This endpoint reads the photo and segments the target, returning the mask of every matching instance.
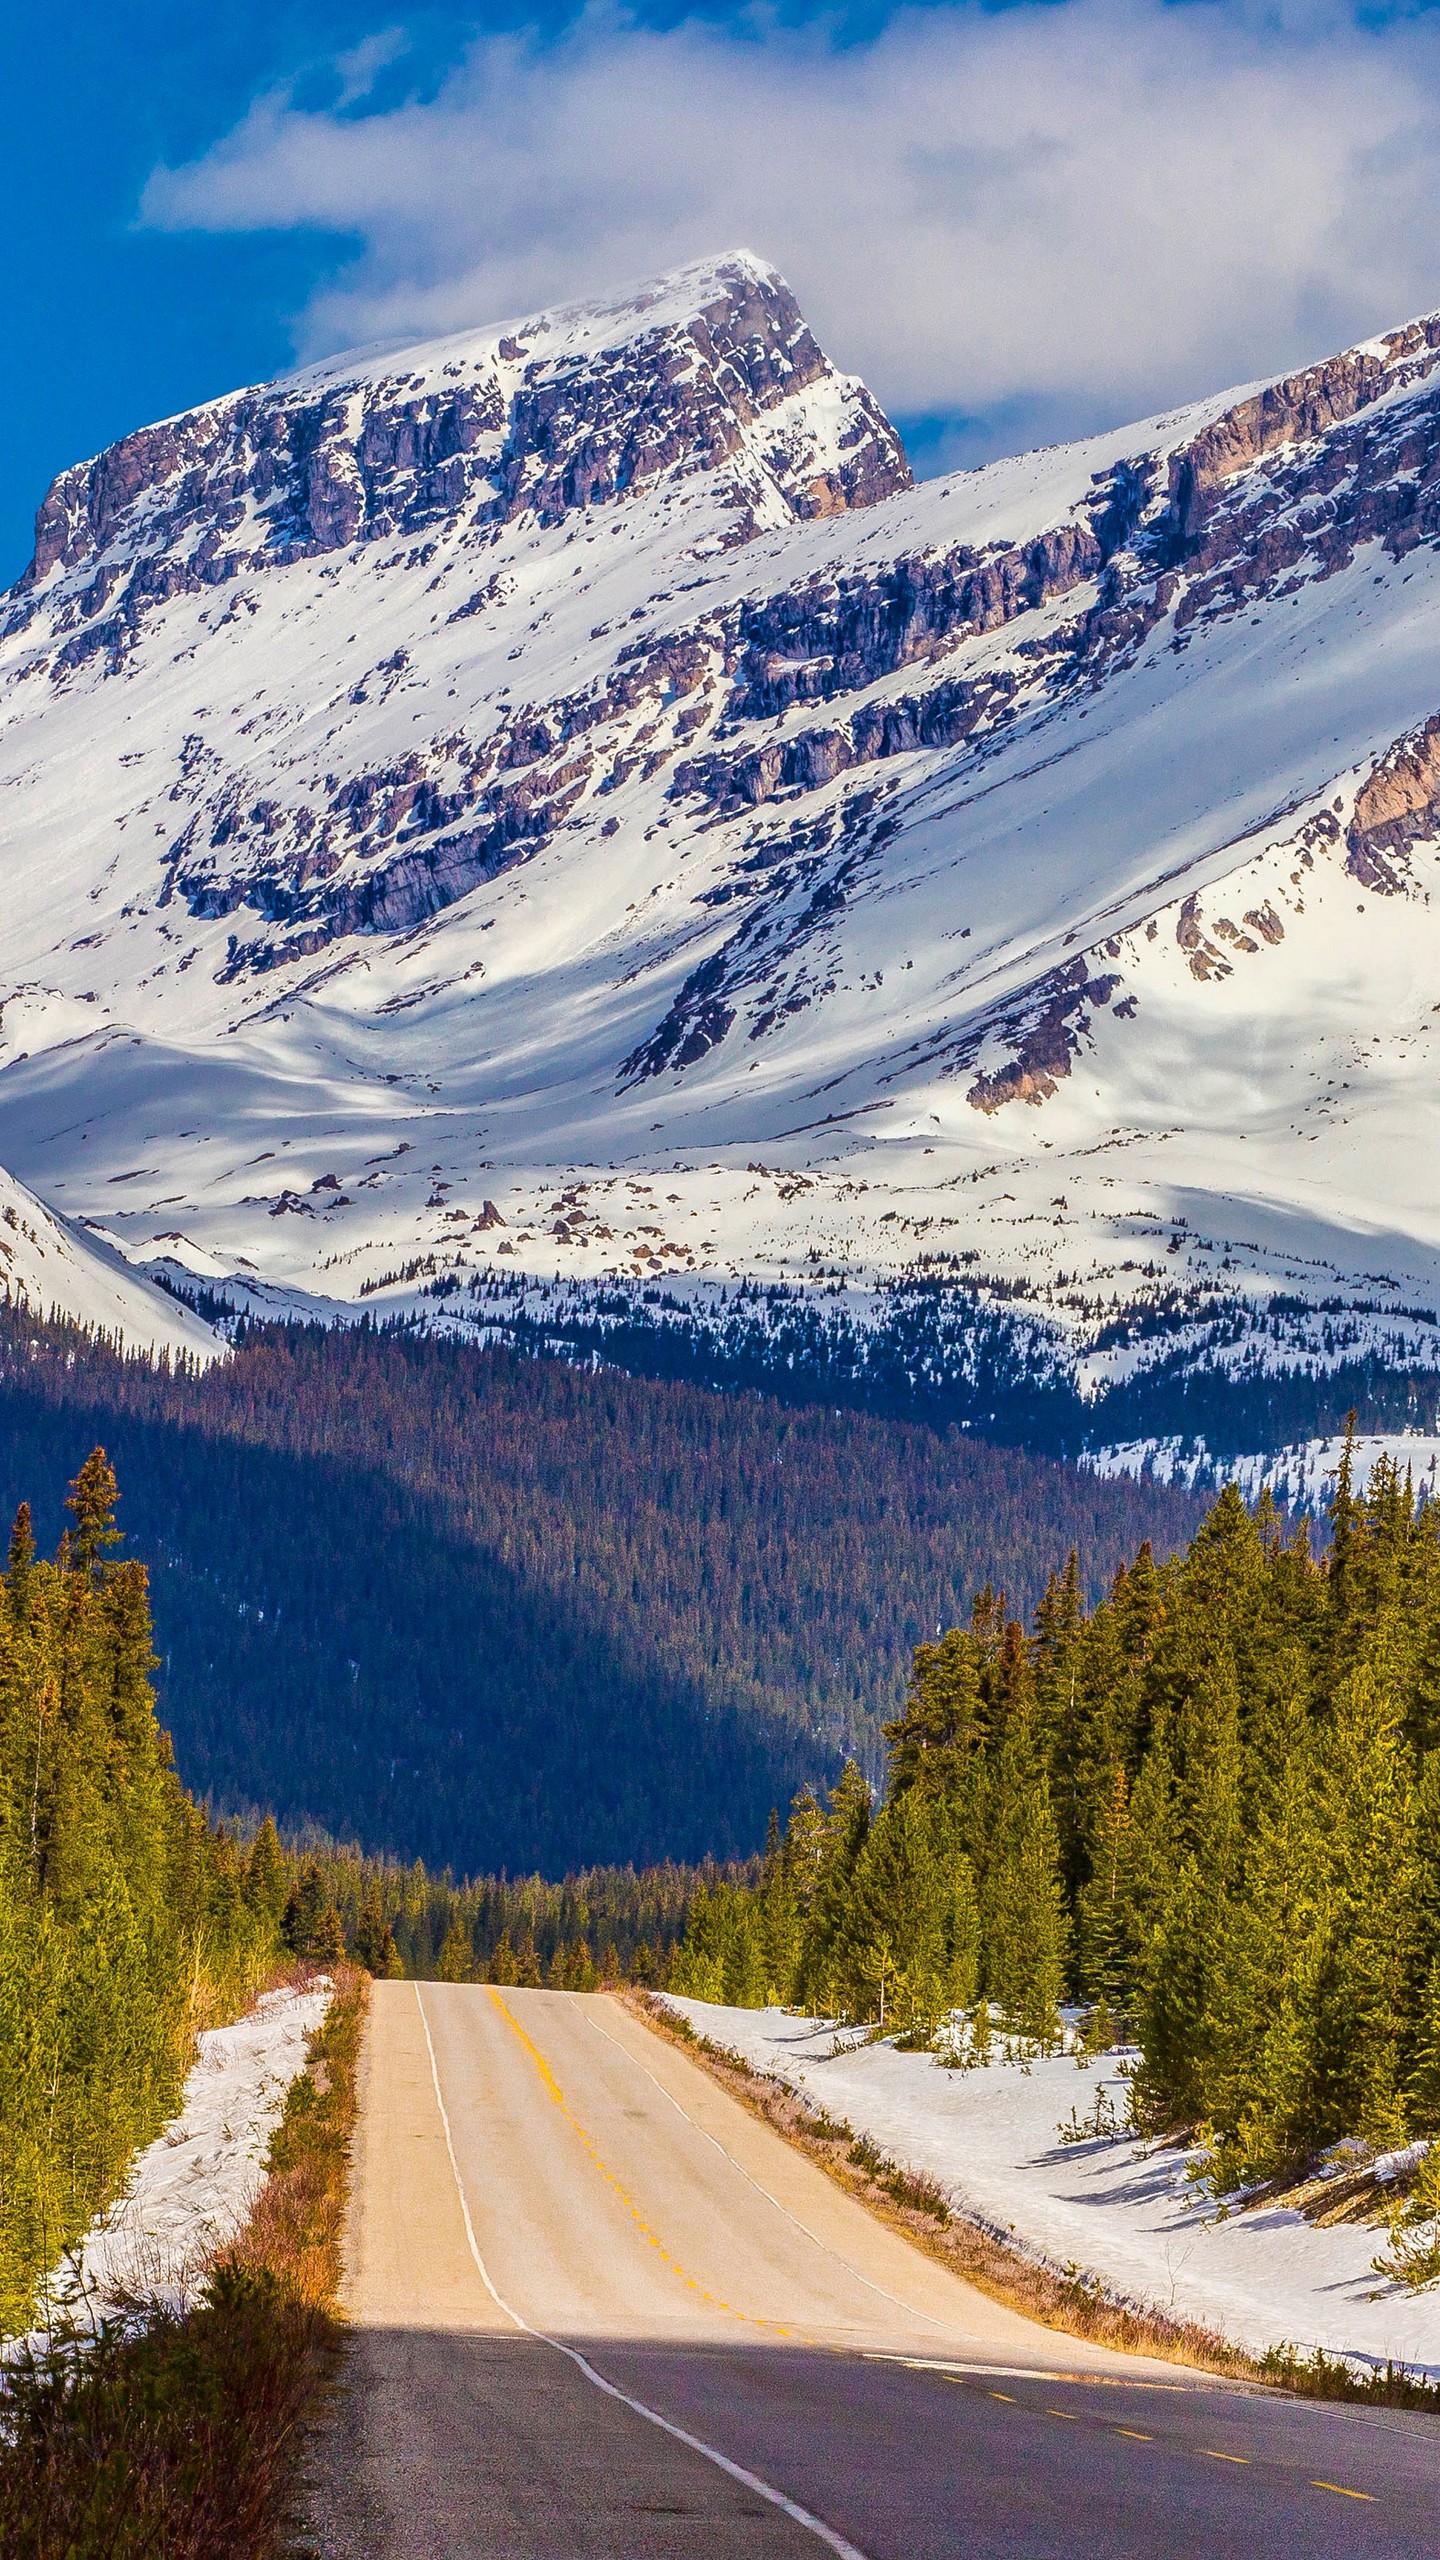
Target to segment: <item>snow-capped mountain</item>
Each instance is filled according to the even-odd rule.
[[[708,1322],[738,1280],[782,1283],[864,1331],[906,1286],[954,1313],[960,1368],[1005,1355],[1092,1398],[1136,1378],[1378,1363],[1421,1378],[1440,1367],[1436,1064],[1440,1009],[1440,316],[1311,367],[1108,435],[913,487],[898,439],[865,389],[831,367],[774,271],[741,254],[678,273],[624,300],[321,366],[141,431],[58,479],[39,512],[35,558],[0,619],[0,1157],[45,1200],[140,1262],[266,1304],[347,1310],[428,1304],[477,1322],[556,1281],[626,1286]]]

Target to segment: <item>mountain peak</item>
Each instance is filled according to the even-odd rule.
[[[790,325],[805,326],[790,286],[776,268],[749,250],[738,248],[682,264],[600,296],[582,298],[421,340],[398,337],[337,351],[276,379],[272,390],[339,384],[359,387],[370,382],[414,376],[455,378],[446,369],[499,359],[502,346],[520,346],[527,356],[592,358],[662,332],[764,306],[772,312],[784,305]]]
[[[1333,1314],[1440,1375],[1432,1223],[1413,1176],[1428,1141],[1440,948],[1440,327],[1428,318],[1322,363],[1087,440],[912,488],[892,429],[818,346],[782,277],[733,251],[611,297],[405,349],[350,354],[145,430],[58,481],[0,647],[0,778],[11,850],[0,952],[5,1152],[22,1181],[192,1287],[473,1322],[560,1279],[704,1291],[742,1276],[860,1291],[919,1281],[1015,1360],[1117,1395],[1138,1363],[1244,1359],[1262,1326],[1266,1363],[1332,1359]]]
[[[782,277],[745,251],[689,265],[615,299],[578,305],[412,347],[342,356],[142,429],[56,478],[38,513],[35,553],[19,587],[55,597],[75,656],[120,653],[146,605],[250,572],[385,538],[506,524],[525,514],[541,526],[668,479],[719,472],[730,543],[768,524],[840,513],[911,485],[901,442],[862,384],[830,365]]]

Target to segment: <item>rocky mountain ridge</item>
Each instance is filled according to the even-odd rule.
[[[757,1283],[792,1322],[879,1342],[901,1295],[937,1291],[956,1411],[982,1421],[980,1369],[1069,1384],[1071,1437],[1107,1398],[1186,1397],[1208,1378],[1395,1375],[1423,1405],[1440,1361],[1440,1233],[1418,1174],[1433,1112],[1433,876],[1440,802],[1440,318],[1429,317],[1317,365],[1099,438],[913,487],[898,440],[865,389],[830,366],[774,271],[736,253],[611,303],[319,368],[141,432],[55,482],[0,637],[0,809],[10,864],[0,936],[0,1159],[105,1245],[218,1303],[407,1309],[485,1330],[612,1302],[717,1341]]]

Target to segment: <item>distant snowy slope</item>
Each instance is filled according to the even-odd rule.
[[[1346,1444],[1344,1436],[1333,1434],[1324,1438],[1253,1454],[1213,1457],[1202,1442],[1194,1446],[1174,1438],[1129,1443],[1095,1450],[1086,1463],[1097,1473],[1203,1490],[1215,1483],[1234,1479],[1249,1499],[1257,1499],[1267,1488],[1281,1503],[1318,1514],[1335,1494]],[[1351,1443],[1352,1483],[1357,1494],[1364,1494],[1377,1467],[1388,1462],[1410,1476],[1416,1492],[1434,1501],[1440,1493],[1440,1436],[1418,1432],[1357,1434]]]
[[[106,1336],[128,1349],[208,1361],[224,1349],[211,1327],[137,1271],[131,1271],[114,1248],[71,1229],[0,1168],[0,1303],[26,1309],[40,1320],[60,1315]]]
[[[923,1284],[1009,1327],[1016,1357],[1084,1399],[1129,1397],[1121,1438],[1147,1432],[1146,1383],[1293,1371],[1440,1373],[1435,860],[1440,809],[1440,317],[1309,368],[1078,444],[913,487],[896,437],[862,386],[832,368],[774,271],[738,252],[607,303],[322,366],[143,430],[56,481],[0,627],[0,1155],[55,1206],[91,1219],[128,1254],[272,1306],[414,1308],[488,1321],[529,1284],[616,1282],[712,1313],[737,1282],[781,1283],[864,1331],[896,1287]]]

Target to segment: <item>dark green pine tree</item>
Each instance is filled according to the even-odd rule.
[[[357,1962],[376,1979],[396,1978],[402,1970],[393,1927],[386,1915],[378,1887],[372,1885],[362,1901],[356,1927],[354,1953]]]
[[[1012,1625],[1002,1641],[994,1682],[994,1756],[985,1791],[985,1854],[980,1894],[984,1950],[984,1989],[1010,2025],[1025,2035],[1048,2043],[1059,2029],[1058,2009],[1065,1992],[1071,1930],[1063,1883],[1059,1837],[1053,1814],[1032,1670],[1021,1631]]]
[[[1366,1538],[1364,1509],[1354,1490],[1356,1414],[1353,1407],[1347,1417],[1345,1437],[1335,1491],[1328,1509],[1330,1540],[1326,1579],[1332,1660],[1338,1661],[1346,1649],[1347,1638],[1363,1583],[1363,1554]]]
[[[1428,2136],[1433,2142],[1440,2133],[1440,1953],[1431,1962],[1415,2013],[1406,2089],[1406,2109],[1409,2129],[1413,2134]]]
[[[1077,1549],[1071,1548],[1063,1575],[1051,1575],[1036,1614],[1033,1654],[1040,1742],[1053,1764],[1063,1753],[1063,1740],[1076,1718],[1077,1690],[1086,1617]]]
[[[979,1916],[972,1871],[956,1839],[953,1820],[940,1800],[915,1787],[889,1801],[871,1827],[854,1871],[835,1952],[836,2004],[846,2015],[874,2021],[927,2041],[949,2012],[973,2005],[978,1984]]]
[[[869,1834],[871,1819],[871,1792],[856,1762],[848,1759],[830,1797],[817,1873],[797,1968],[797,1997],[806,2006],[829,2015],[837,2008],[840,1989],[840,1941],[845,1925],[851,1882]]]
[[[1216,2059],[1226,2040],[1225,1993],[1232,1888],[1241,1846],[1242,1759],[1237,1683],[1227,1641],[1209,1641],[1174,1721],[1175,1782],[1169,1817],[1174,1864],[1162,1888],[1143,2019],[1147,2085],[1152,2098],[1181,2119],[1207,2119],[1212,2111]]]
[[[23,1621],[29,1616],[31,1585],[36,1552],[29,1502],[21,1502],[12,1529],[8,1554],[8,1595],[10,1606],[17,1620]]]
[[[436,1978],[444,1983],[464,1983],[473,1980],[475,1972],[474,1952],[470,1936],[458,1912],[451,1920],[437,1961]],[[508,1978],[515,1979],[513,1965]]]
[[[889,1789],[895,1796],[917,1786],[954,1800],[967,1792],[983,1718],[980,1682],[981,1652],[973,1635],[956,1628],[936,1643],[921,1645],[914,1653],[910,1688],[903,1714],[883,1727],[889,1751]]]
[[[1317,1971],[1307,2133],[1313,2142],[1354,2134],[1385,2144],[1403,2138],[1405,2058],[1415,2030],[1409,2001],[1414,1912],[1422,1894],[1422,1875],[1416,1835],[1414,1778],[1397,1701],[1383,1680],[1363,1664],[1341,1680],[1320,1745],[1321,1820],[1330,1849],[1323,1944]]]
[[[515,1953],[508,1926],[503,1929],[493,1950],[486,1970],[487,1980],[500,1987],[514,1986],[517,1982],[517,1966]]]
[[[285,1911],[288,1894],[286,1864],[273,1816],[267,1815],[257,1831],[246,1863],[244,1896],[251,1909],[272,1927],[278,1926]]]
[[[69,1566],[75,1573],[88,1576],[99,1566],[107,1549],[119,1543],[120,1536],[113,1519],[118,1496],[117,1479],[104,1449],[96,1446],[82,1466],[67,1497],[67,1508],[74,1514],[75,1526],[70,1535]]]
[[[1130,1791],[1124,1765],[1112,1762],[1091,1831],[1090,1872],[1078,1896],[1077,1965],[1079,1988],[1091,2002],[1104,2002],[1112,2012],[1125,2013],[1134,1997],[1135,1980],[1127,1920],[1126,1886],[1129,1874]]]
[[[308,1860],[287,1901],[282,1920],[282,1938],[294,1956],[324,1964],[334,1964],[344,1953],[343,1934],[335,1906],[327,1893],[318,1861]]]

